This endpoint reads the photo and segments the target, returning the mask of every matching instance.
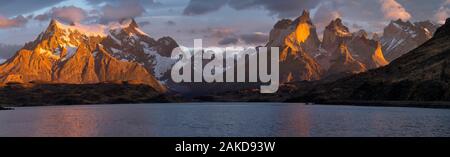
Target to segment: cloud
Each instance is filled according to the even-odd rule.
[[[355,30],[358,30],[363,29],[363,26],[359,25],[355,23],[351,25],[351,28]]]
[[[268,10],[270,15],[276,15],[281,18],[292,17],[296,17],[300,15],[303,10],[308,9],[308,10],[312,9],[317,6],[320,2],[320,0],[243,0],[230,0],[230,6],[233,8],[237,9],[262,8]]]
[[[191,0],[186,8],[184,9],[183,14],[191,16],[192,15],[199,15],[204,14],[215,11],[219,10],[222,7],[229,1],[227,0]]]
[[[0,10],[0,14],[8,17],[15,16],[22,14],[30,13],[43,8],[50,7],[54,5],[66,0],[1,0]]]
[[[73,6],[67,6],[69,7],[54,8],[51,10],[52,14],[55,18],[59,18],[63,20],[65,20],[69,22],[79,22],[83,20],[87,17],[87,12],[84,10],[80,8]]]
[[[264,33],[259,32],[255,32],[255,33],[248,34],[244,34],[240,35],[240,39],[246,43],[247,44],[263,44],[267,42],[269,38],[269,35]]]
[[[87,18],[88,14],[84,9],[73,6],[66,6],[62,7],[55,7],[46,13],[39,15],[37,15],[34,19],[41,21],[45,21],[50,19],[51,18],[55,18],[62,21],[71,23],[74,22],[78,23],[82,21]]]
[[[230,36],[234,36],[236,32],[234,29],[228,28],[211,28],[209,27],[203,30],[200,30],[200,33],[204,33],[206,34],[205,37],[222,38]],[[197,31],[193,30],[195,31],[193,32],[199,32]]]
[[[381,4],[381,9],[384,15],[385,19],[393,20],[400,19],[404,20],[408,20],[411,18],[411,14],[399,3],[395,0],[379,0],[379,1]]]
[[[239,39],[235,37],[227,37],[225,38],[224,38],[217,43],[220,45],[224,45],[237,44],[239,41]]]
[[[138,22],[138,25],[142,27],[152,24],[148,21],[141,21],[143,22]]]
[[[265,33],[259,32],[250,33],[242,34],[238,35],[233,32],[231,32],[225,31],[227,32],[217,33],[212,35],[208,38],[215,38],[219,39],[218,41],[218,45],[230,45],[234,44],[234,45],[238,44],[242,44],[255,45],[264,44],[268,41],[269,37],[269,35]]]
[[[208,13],[219,10],[221,8],[227,5],[234,9],[239,10],[259,8],[269,11],[269,15],[276,15],[279,17],[294,17],[299,15],[303,9],[312,9],[321,1],[317,0],[190,0],[189,4],[184,10],[183,15],[199,15]]]
[[[123,3],[121,2],[125,0],[87,0],[88,3],[92,5],[96,5],[109,4],[117,4],[121,3]],[[140,4],[148,7],[149,6],[157,6],[162,4],[158,2],[157,2],[154,0],[134,0]]]
[[[35,16],[34,19],[40,21],[46,21],[50,19],[50,15],[48,14],[42,14]]]
[[[8,18],[1,16],[0,17],[0,29],[14,28],[21,27],[25,26],[29,19],[21,15],[13,18]]]
[[[411,20],[417,21],[432,20],[433,17],[432,17],[441,6],[445,0],[395,0],[399,3],[411,14]]]
[[[102,6],[100,10],[101,14],[100,22],[102,23],[106,23],[112,21],[116,21],[128,18],[132,18],[137,17],[142,15],[146,12],[144,8],[140,3],[138,0],[130,0],[128,1],[119,1],[116,3],[107,3],[106,5]]]
[[[450,0],[446,0],[439,9],[434,16],[434,20],[440,24],[444,24],[447,18],[449,18],[450,14]]]
[[[386,26],[383,24],[389,20],[405,19],[410,20],[415,20],[412,14],[422,17],[421,12],[427,12],[428,16],[426,19],[420,18],[422,20],[429,19],[431,14],[437,10],[436,4],[428,4],[433,2],[431,2],[420,0],[321,0],[318,6],[312,10],[313,20],[320,34],[323,29],[328,25],[329,21],[339,17],[343,19],[352,29],[357,29],[351,26],[356,23],[368,31],[381,31]],[[440,0],[429,0],[432,1],[442,1]],[[417,7],[418,4],[421,7]],[[381,25],[378,23],[384,23]]]
[[[318,30],[323,30],[330,22],[331,21],[337,18],[341,18],[342,17],[342,13],[340,12],[338,8],[335,8],[336,5],[330,1],[326,2],[324,2],[320,4],[313,18],[315,24]]]

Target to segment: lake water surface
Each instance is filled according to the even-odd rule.
[[[215,136],[226,137],[230,136],[237,137],[243,136],[260,137],[293,137],[353,136],[450,136],[450,109],[403,108],[391,107],[332,106],[277,103],[182,103],[178,104],[138,104],[104,105],[57,106],[43,107],[20,107],[10,111],[0,111],[0,136],[102,136],[140,136],[192,136],[196,137]]]

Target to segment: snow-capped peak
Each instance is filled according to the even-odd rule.
[[[70,25],[64,24],[60,22],[55,19],[52,19],[52,20],[49,27],[52,31],[55,31],[55,29],[59,29],[64,31],[68,33],[72,33],[77,32],[87,36],[105,37],[106,36],[105,29],[106,27],[103,25],[98,24],[90,25],[85,25],[78,23],[73,23]]]
[[[131,18],[132,19],[125,19],[115,23],[111,23],[109,27],[109,31],[107,32],[114,32],[119,33],[117,32],[123,31],[127,33],[129,35],[134,35],[132,34],[138,35],[149,36],[148,34],[141,30],[139,26],[135,20]]]
[[[403,21],[400,19],[395,21],[391,21],[388,26],[384,30],[383,35],[380,41],[382,42],[383,48],[388,60],[393,60],[410,51],[423,43],[432,37],[433,33],[437,30],[437,25],[433,24],[432,22],[428,21],[417,22],[413,23],[409,21]]]

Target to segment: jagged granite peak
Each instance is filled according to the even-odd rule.
[[[380,42],[377,41],[372,39],[369,39],[363,36],[359,36],[361,37],[355,37],[348,41],[347,40],[348,46],[354,57],[356,59],[364,64],[365,64],[367,69],[372,69],[384,66],[388,64],[389,62],[385,60],[385,59]]]
[[[48,24],[47,31],[49,29],[53,29],[57,28],[57,27],[60,22],[58,21],[54,18],[53,17],[50,21],[49,26]]]
[[[134,34],[142,36],[149,36],[148,34],[141,30],[141,29],[137,23],[134,18],[129,18],[131,19],[122,19],[120,22],[121,25],[111,29],[110,31],[112,32],[117,31],[123,31],[125,33],[130,34]]]
[[[347,36],[351,35],[351,34],[348,27],[344,25],[341,19],[339,18],[334,19],[336,20],[331,21],[329,25],[324,29],[329,30],[336,32],[337,33],[339,34],[337,35]]]
[[[301,46],[303,50],[309,54],[309,55],[314,56],[318,53],[318,50],[320,45],[320,41],[318,37],[315,25],[311,22],[309,11],[304,10],[301,16],[300,16],[293,21],[289,19],[284,19],[277,22],[274,27],[270,32],[269,41],[267,45],[269,47],[280,47],[287,44],[293,48],[297,46]]]
[[[274,26],[274,29],[286,29],[291,25],[293,21],[289,19],[281,19],[283,20],[279,20]]]
[[[139,28],[139,26],[137,22],[136,22],[134,18],[130,18],[132,19],[124,19],[120,22],[123,23],[127,23],[129,20],[128,28]]]
[[[341,19],[339,18],[338,18],[334,20],[330,22],[330,23],[325,29],[323,34],[323,38],[322,47],[328,51],[332,51],[336,49],[339,45],[340,43],[344,43],[351,39],[352,35],[347,27],[343,24]]]
[[[314,58],[309,55],[300,47],[297,49],[293,49],[290,47],[286,47],[281,51],[280,58],[280,82],[283,83],[299,81],[309,81],[322,79],[321,78],[323,74],[323,71],[321,67]]]
[[[372,38],[372,40],[378,41],[382,40],[381,39],[378,33],[373,33]]]
[[[166,36],[161,38],[156,41],[156,49],[159,54],[164,57],[171,57],[172,50],[177,47],[179,47],[179,46],[176,41],[172,37]]]
[[[391,61],[412,50],[431,38],[436,30],[438,26],[429,21],[425,21],[412,23],[409,21],[404,21],[400,19],[395,21],[391,21],[385,28],[383,34],[380,41],[382,42],[383,47],[383,51],[387,59]]]
[[[312,25],[312,21],[310,17],[310,14],[308,10],[303,10],[302,14],[300,14],[302,15],[298,17],[294,22],[299,23],[307,23]]]
[[[425,20],[427,21],[422,21],[416,22],[413,24],[422,28],[426,28],[431,35],[433,35],[438,27],[438,24],[436,24],[430,21],[431,20]]]
[[[269,42],[265,45],[268,47],[280,47],[280,78],[282,82],[286,82],[308,80],[319,80],[322,74],[322,69],[313,56],[319,52],[320,41],[317,35],[316,29],[309,16],[309,12],[305,11],[295,20],[284,19],[277,22],[274,26],[270,33]]]
[[[354,74],[364,72],[367,70],[365,65],[362,63],[353,58],[353,57],[349,50],[347,45],[345,43],[341,43],[334,53],[333,54],[333,62],[327,72],[327,75],[330,76],[343,73],[350,74]]]
[[[354,35],[352,36],[357,37],[367,38],[368,40],[368,33],[364,30],[362,29],[357,32],[353,33]]]

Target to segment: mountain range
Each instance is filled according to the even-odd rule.
[[[281,92],[283,96],[288,91],[290,100],[320,101],[347,99],[382,99],[387,98],[387,94],[393,94],[388,98],[403,100],[436,100],[447,99],[447,55],[448,22],[441,27],[428,21],[412,23],[408,21],[396,20],[387,25],[382,36],[375,35],[370,39],[365,29],[352,33],[340,18],[332,20],[325,29],[321,40],[308,11],[303,11],[299,17],[294,19],[284,19],[277,21],[270,33],[266,47],[280,47],[280,78],[282,85]],[[216,92],[231,91],[241,91],[257,84],[247,85],[237,84],[233,85],[216,83],[210,84],[197,84],[193,83],[175,84],[170,79],[170,70],[176,60],[170,58],[172,50],[179,46],[175,40],[170,37],[164,37],[156,40],[146,33],[142,31],[134,19],[126,19],[106,25],[90,26],[76,23],[66,24],[53,19],[47,28],[34,41],[27,43],[10,58],[0,65],[0,86],[6,86],[12,84],[76,84],[80,85],[101,84],[145,85],[160,93],[182,89],[188,92],[201,91],[205,94],[210,94],[212,90]],[[433,91],[435,99],[417,92],[427,92],[433,85],[444,91],[444,95],[437,94]],[[375,91],[380,93],[371,93]]]
[[[370,101],[378,101],[382,100],[387,101],[450,101],[450,85],[449,87],[450,78],[450,19],[447,19],[446,23],[442,26],[438,28],[433,37],[418,47],[396,59],[386,66],[366,72],[342,78],[335,81],[318,83],[317,85],[307,87],[297,83],[299,89],[291,101],[330,102],[347,100]]]
[[[409,21],[403,21],[400,19],[395,21],[391,21],[389,25],[385,28],[383,32],[383,36],[380,38],[386,58],[390,61],[394,60],[412,50],[424,43],[428,40],[432,38],[433,34],[439,26],[429,21],[425,21],[412,23]]]
[[[205,97],[197,97],[201,100],[205,99],[219,101],[231,101],[235,100],[246,101],[261,101],[265,102],[269,101],[286,102],[309,102],[323,104],[354,104],[377,105],[399,106],[438,107],[447,107],[450,99],[450,17],[443,26],[438,28],[433,37],[418,47],[394,60],[388,65],[356,74],[341,77],[337,79],[324,79],[316,81],[300,81],[283,84],[280,88],[278,93],[266,95],[259,94],[258,90],[247,89],[234,92],[216,94]],[[348,54],[348,49],[342,44],[338,52],[347,57],[343,60],[354,61]],[[361,66],[353,62],[353,66],[360,68]]]
[[[352,33],[340,18],[333,20],[325,27],[323,34],[322,40],[319,39],[316,27],[311,19],[309,11],[303,11],[300,17],[293,20],[289,19],[283,19],[277,22],[271,31],[267,47],[280,47],[280,80],[284,83],[299,81],[310,81],[326,79],[337,79],[343,76],[355,74],[382,67],[387,65],[392,61],[421,45],[431,38],[439,26],[429,21],[425,21],[412,23],[408,21],[405,22],[401,20],[392,21],[385,27],[383,35],[381,37],[375,34],[371,39],[365,30],[360,30]]]
[[[164,92],[168,89],[157,80],[162,78],[164,72],[170,67],[165,67],[170,60],[166,57],[169,51],[178,46],[174,40],[168,37],[162,38],[156,41],[140,30],[137,24],[133,19],[128,19],[105,28],[103,27],[96,30],[80,24],[76,24],[66,25],[56,20],[52,20],[47,29],[38,36],[36,40],[28,43],[15,54],[15,55],[0,66],[0,82],[5,84],[12,83],[31,83],[29,82],[50,83],[87,84],[100,83],[104,82],[142,84],[148,85],[160,92]],[[155,73],[159,77],[154,77]]]
[[[303,11],[302,15],[293,21],[289,19],[284,19],[277,22],[270,33],[269,41],[266,46],[269,47],[280,47],[280,70],[282,82],[307,81],[318,80],[343,73],[348,73],[352,74],[366,71],[368,69],[372,69],[384,66],[388,64],[382,51],[382,46],[380,42],[367,37],[367,33],[362,30],[356,33],[351,33],[339,18],[331,21],[324,31],[322,41],[318,37],[316,28],[311,19],[308,11]]]

